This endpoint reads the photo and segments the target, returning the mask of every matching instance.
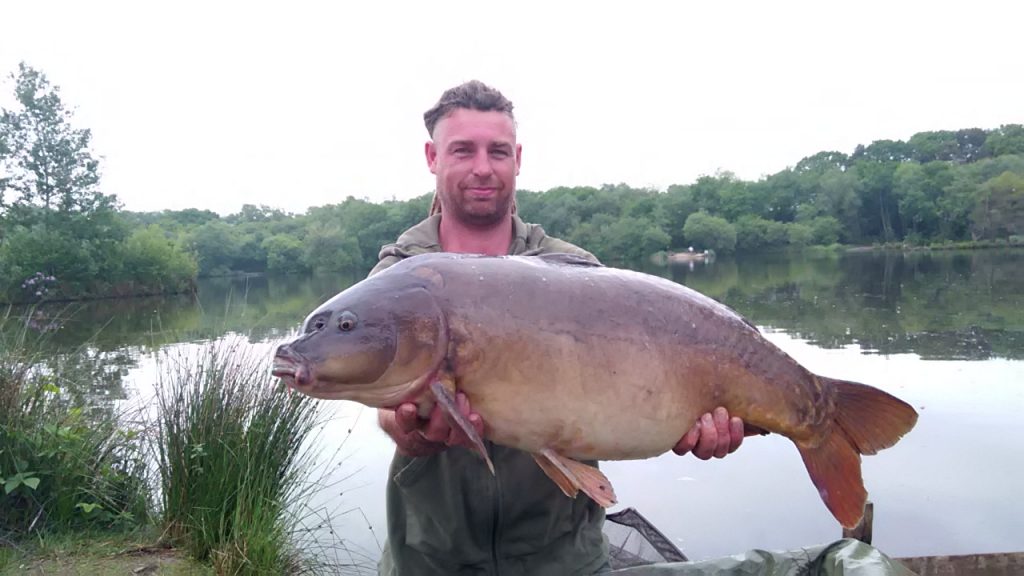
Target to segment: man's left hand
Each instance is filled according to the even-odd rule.
[[[745,429],[743,421],[737,417],[730,418],[727,410],[723,407],[718,407],[711,413],[704,414],[700,419],[673,448],[673,452],[682,455],[692,451],[697,458],[708,461],[711,457],[722,458],[739,448],[745,435]],[[748,435],[759,433],[751,431]]]

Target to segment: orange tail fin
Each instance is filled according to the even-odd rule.
[[[827,507],[845,528],[853,528],[861,519],[867,495],[861,475],[860,454],[873,454],[882,449],[892,446],[916,424],[918,415],[910,405],[878,389],[862,384],[823,377],[817,377],[824,385],[835,389],[836,409],[835,419],[822,441],[815,446],[797,445],[812,480]]]

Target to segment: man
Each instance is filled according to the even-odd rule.
[[[526,453],[487,443],[497,474],[493,476],[477,455],[461,447],[468,443],[463,432],[449,426],[437,407],[427,420],[418,418],[414,404],[404,404],[393,410],[379,410],[379,426],[395,440],[397,448],[387,484],[388,540],[379,568],[381,574],[407,576],[454,574],[551,575],[591,574],[608,569],[606,543],[601,533],[604,510],[586,496],[568,499]],[[425,146],[426,161],[437,182],[431,216],[401,235],[395,244],[385,246],[371,275],[413,254],[442,251],[494,255],[569,252],[597,261],[590,253],[569,243],[546,235],[540,226],[523,222],[515,213],[515,188],[522,158],[511,104],[500,92],[474,80],[444,92],[439,102],[424,115],[430,139]],[[721,458],[741,446],[744,424],[721,408],[698,421],[673,449],[680,455],[691,451],[700,459]],[[485,424],[464,395],[457,395],[458,406],[482,436]]]

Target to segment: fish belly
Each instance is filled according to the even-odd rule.
[[[487,436],[497,443],[533,452],[548,448],[571,458],[604,460],[641,459],[656,456],[671,449],[704,413],[727,401],[728,391],[707,375],[707,362],[652,344],[639,347],[623,341],[609,342],[599,348],[579,346],[577,339],[567,336],[559,339],[547,339],[542,346],[535,346],[532,354],[520,354],[506,344],[501,351],[491,354],[491,361],[460,379],[459,385],[469,396],[473,409],[482,415],[487,427]]]

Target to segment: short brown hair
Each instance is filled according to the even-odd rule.
[[[472,80],[449,89],[444,92],[438,102],[424,114],[424,121],[429,134],[433,138],[433,131],[439,121],[456,109],[463,108],[487,112],[494,111],[505,113],[514,121],[513,104],[499,91],[477,80]]]

